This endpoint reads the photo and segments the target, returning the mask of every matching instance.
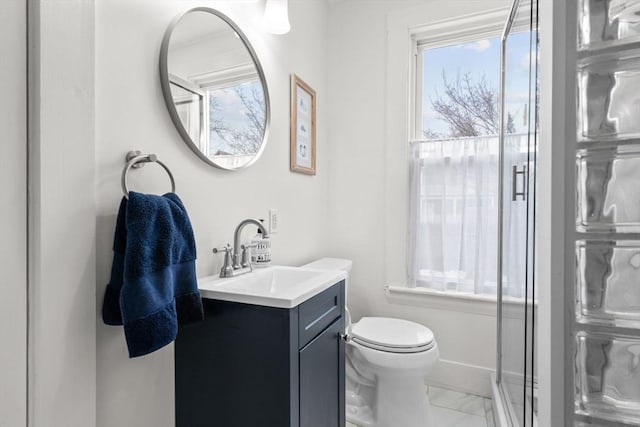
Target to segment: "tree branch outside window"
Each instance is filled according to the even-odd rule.
[[[444,90],[442,94],[437,92],[436,98],[431,100],[431,106],[440,119],[449,125],[449,134],[443,134],[428,128],[423,131],[423,136],[428,139],[440,139],[450,137],[466,137],[490,135],[495,135],[499,133],[498,90],[489,84],[484,74],[478,79],[473,79],[470,73],[458,74],[455,79],[449,79],[443,69],[442,76]],[[507,114],[506,133],[516,133],[513,114],[509,111]]]

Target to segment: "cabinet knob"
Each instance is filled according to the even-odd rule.
[[[349,334],[345,333],[337,333],[338,337],[346,342],[350,342],[351,340],[351,336]]]

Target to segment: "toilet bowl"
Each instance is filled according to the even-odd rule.
[[[346,417],[348,421],[363,427],[432,427],[431,409],[424,380],[425,376],[437,362],[439,357],[438,347],[432,332],[424,326],[407,320],[382,317],[364,317],[352,325],[348,317],[346,330],[349,338],[346,348]],[[348,260],[332,258],[322,258],[303,267],[326,270],[341,270],[349,273],[352,263]]]

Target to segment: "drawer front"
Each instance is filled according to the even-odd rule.
[[[344,313],[344,280],[340,282],[305,302],[299,306],[299,348],[303,347],[330,325]]]

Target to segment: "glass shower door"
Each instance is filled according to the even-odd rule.
[[[500,157],[500,166],[502,173],[500,179],[500,197],[498,286],[498,358],[496,379],[506,419],[510,425],[520,427],[536,425],[535,328],[536,293],[535,288],[535,234],[537,126],[537,71],[538,55],[537,26],[537,1],[515,0],[502,36],[500,106],[501,110]]]

